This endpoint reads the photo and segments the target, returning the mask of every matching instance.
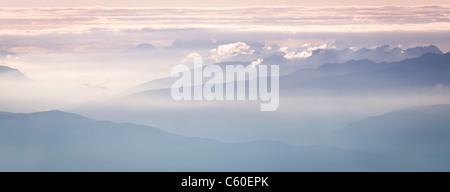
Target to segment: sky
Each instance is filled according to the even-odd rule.
[[[323,46],[327,48],[344,49],[371,48],[386,45],[393,47],[409,48],[418,46],[435,45],[445,52],[450,51],[450,2],[441,0],[423,1],[406,0],[394,1],[361,1],[357,0],[337,1],[255,1],[232,0],[228,1],[181,1],[93,0],[66,1],[0,0],[0,50],[16,54],[0,59],[0,64],[8,66],[19,70],[36,82],[44,82],[47,89],[47,93],[60,93],[62,89],[66,95],[56,95],[60,98],[71,98],[70,95],[80,95],[72,98],[77,102],[92,99],[94,94],[112,96],[130,88],[157,78],[167,77],[172,67],[187,59],[189,55],[201,55],[209,58],[211,62],[224,59],[211,54],[224,45],[242,45],[251,49],[258,45],[277,45],[280,50],[271,50],[270,54],[279,53],[292,53],[293,56],[305,50]],[[131,52],[141,44],[157,47],[154,52],[135,54]],[[11,98],[17,97],[17,93],[11,92]],[[262,58],[250,58],[255,61]],[[45,92],[41,97],[47,97]],[[27,92],[19,95],[28,95]]]
[[[85,6],[97,6],[120,7],[197,7],[225,7],[248,6],[375,6],[398,5],[423,5],[425,4],[430,5],[434,4],[445,5],[449,5],[450,3],[448,0],[430,0],[426,1],[420,0],[398,0],[394,1],[390,0],[379,0],[375,1],[371,0],[342,0],[338,1],[334,0],[317,0],[313,1],[309,0],[279,0],[275,1],[271,0],[249,0],[245,1],[239,0],[216,1],[206,0],[196,0],[192,1],[180,0],[151,1],[141,0],[79,0],[75,1],[71,0],[59,0],[61,1],[47,0],[36,1],[34,0],[2,0],[0,3],[0,7],[62,7]]]
[[[408,6],[372,7],[368,7],[291,7],[257,8],[253,7],[243,8],[120,8],[91,7],[75,8],[4,8],[0,10],[1,25],[0,34],[11,35],[30,35],[76,33],[87,33],[95,31],[131,31],[156,30],[213,29],[243,31],[258,31],[289,32],[362,32],[385,31],[443,31],[450,30],[450,6]]]

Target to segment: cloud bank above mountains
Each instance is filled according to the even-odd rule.
[[[95,7],[65,8],[0,8],[0,22],[4,27],[0,30],[0,34],[17,35],[35,35],[56,33],[60,34],[69,33],[87,33],[99,31],[118,31],[135,32],[151,30],[227,29],[243,31],[307,32],[362,32],[385,31],[423,31],[434,30],[439,31],[450,30],[450,7],[446,6],[394,6],[372,7],[295,7],[254,7],[232,8],[117,8]]]
[[[151,1],[133,0],[116,0],[112,2],[108,0],[89,0],[67,1],[61,1],[43,0],[38,2],[31,0],[23,0],[19,1],[13,0],[4,0],[0,2],[0,6],[5,7],[40,7],[44,6],[49,7],[65,7],[88,6],[100,6],[123,7],[153,7],[157,6],[162,7],[235,7],[262,6],[294,6],[298,5],[309,6],[346,6],[350,5],[367,6],[392,5],[413,5],[434,4],[447,5],[450,3],[445,0],[429,0],[424,3],[424,1],[418,0],[395,0],[397,1],[383,0],[374,1],[368,0],[342,0],[338,1],[330,0],[318,0],[314,1],[302,0],[266,0],[262,1],[258,0],[251,0],[243,1],[235,0],[219,1],[197,0],[186,1],[182,0]]]
[[[315,67],[326,62],[345,62],[350,59],[363,59],[368,57],[349,53],[366,47],[368,52],[376,52],[386,45],[389,53],[419,46],[435,45],[444,52],[450,51],[450,6],[400,6],[306,7],[293,6],[287,7],[241,7],[237,8],[189,7],[180,8],[162,7],[141,8],[125,7],[82,7],[0,8],[0,50],[15,55],[7,55],[0,59],[1,64],[19,70],[38,83],[46,84],[35,87],[49,87],[49,90],[36,92],[57,94],[64,90],[65,94],[78,96],[63,96],[78,101],[115,96],[125,90],[146,82],[168,76],[172,67],[180,63],[191,64],[194,56],[202,56],[206,65],[218,62],[242,62],[254,65],[279,64],[292,64],[285,74],[300,68]],[[380,50],[380,54],[373,54],[375,59],[393,58]],[[407,58],[400,53],[398,57],[388,61],[396,61]],[[22,89],[21,95],[28,95],[29,89]],[[14,92],[11,97],[18,95]]]
[[[273,43],[284,48],[292,58],[308,56],[311,51],[295,52],[295,49],[306,44],[317,46],[326,44],[341,49],[352,47],[358,48],[387,45],[399,45],[405,48],[434,44],[445,52],[450,51],[450,6],[435,6],[398,6],[308,7],[267,7],[213,8],[209,7],[169,8],[84,7],[10,8],[6,7],[0,8],[0,44],[0,50],[23,54],[42,54],[68,52],[105,52],[127,50],[137,45],[147,45],[156,47],[157,49],[171,47],[175,48],[190,49],[190,53],[205,49],[210,50],[221,45],[243,42],[251,46],[249,50],[253,49],[251,42],[265,43],[268,49]]]

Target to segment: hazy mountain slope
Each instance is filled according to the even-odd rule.
[[[441,153],[448,150],[448,130],[449,120],[435,119],[421,113],[386,114],[380,118],[369,118],[353,124],[339,133],[342,139],[346,139],[352,148],[357,148],[361,150],[345,150],[334,147],[315,146],[307,147],[297,147],[278,142],[268,141],[260,141],[245,143],[223,143],[208,139],[191,138],[174,135],[155,128],[139,125],[96,121],[76,115],[55,111],[27,114],[0,113],[0,170],[5,171],[400,171],[441,171],[450,170],[448,153]],[[385,146],[407,152],[393,153],[378,150]],[[425,143],[425,147],[419,148],[422,152],[418,155],[410,152]],[[423,125],[432,125],[429,130],[423,130]],[[368,150],[381,154],[367,153],[362,150]],[[374,130],[382,126],[382,130]],[[431,152],[423,149],[433,149]]]
[[[289,87],[302,82],[318,78],[333,76],[349,74],[349,73],[368,72],[382,69],[386,69],[392,67],[387,63],[376,63],[369,60],[366,59],[362,60],[353,60],[343,63],[326,63],[316,68],[312,69],[301,69],[296,71],[289,75],[281,77],[280,82],[280,87],[284,88]]]
[[[0,113],[0,170],[5,171],[97,171],[101,170],[114,171],[254,171],[340,171],[381,170],[386,169],[394,163],[385,164],[379,156],[375,156],[368,153],[352,150],[345,150],[329,147],[296,147],[279,142],[261,141],[246,143],[221,143],[210,139],[191,138],[173,135],[155,128],[131,124],[123,124],[97,121],[73,114],[69,114],[58,111],[27,114]]]
[[[450,82],[450,53],[441,55],[431,54],[426,54],[418,58],[404,60],[399,62],[388,63],[372,64],[382,69],[372,71],[369,69],[358,72],[349,72],[348,74],[320,77],[302,82],[301,82],[289,87],[289,89],[323,89],[342,92],[348,92],[366,90],[376,91],[381,89],[386,90],[393,90],[430,87],[440,85],[447,86]],[[360,61],[353,61],[342,64],[343,69],[348,67],[346,66],[355,65],[367,66],[368,60],[362,60]],[[294,80],[295,80],[295,77],[290,77]],[[377,67],[369,67],[373,69]],[[323,70],[318,68],[318,71]],[[336,71],[340,70],[332,70]]]
[[[450,111],[450,105],[433,105],[435,106],[418,107],[397,111],[378,116],[369,117],[365,119],[355,122],[340,130],[336,134],[339,143],[355,148],[386,153],[392,153],[416,155],[422,155],[429,158],[436,157],[445,157],[450,159],[450,120],[447,114],[442,114],[439,112]]]
[[[22,73],[19,70],[15,69],[5,66],[0,66],[0,81],[30,81],[30,79]]]

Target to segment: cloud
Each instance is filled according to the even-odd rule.
[[[402,30],[407,31],[450,30],[450,6],[401,6],[367,7],[362,6],[346,7],[294,7],[252,7],[230,8],[116,8],[94,7],[68,8],[2,8],[0,14],[0,26],[1,24],[0,34],[21,35],[30,35],[72,33],[78,34],[83,33],[90,33],[94,31],[137,31],[146,29],[159,30],[173,29],[178,30],[201,29],[231,29],[243,31],[307,32],[357,32],[390,31]]]
[[[291,51],[290,52],[288,47],[282,47],[278,50],[281,52],[285,53],[284,58],[288,59],[292,59],[307,58],[311,56],[313,52],[314,51],[320,49],[333,49],[337,48],[333,45],[327,44],[320,44],[322,45],[307,47],[310,46],[312,44],[310,43],[306,43],[301,46],[306,47],[308,48],[307,49],[300,52]]]
[[[267,50],[268,51],[272,50],[272,46],[268,45],[265,45],[263,48],[263,50]]]
[[[255,50],[251,50],[249,45],[243,42],[235,42],[237,43],[233,43],[221,45],[211,50],[211,58],[218,62],[230,57],[240,55],[246,55],[253,54]]]
[[[81,85],[89,89],[94,89],[105,90],[107,88],[106,85],[108,83],[102,82],[104,83],[97,83],[87,82],[89,83],[85,83]]]
[[[290,48],[286,47],[282,47],[278,50],[281,52],[285,53],[284,58],[289,59],[302,58],[306,58],[312,55],[312,52],[307,52],[306,50],[301,52],[295,53],[297,52],[287,50]]]
[[[264,60],[260,58],[256,60],[251,62],[251,65],[254,66],[260,65],[263,61]]]
[[[194,58],[197,57],[201,57],[201,55],[199,53],[195,52],[189,54],[180,61],[183,63],[184,63],[188,62],[192,60],[192,62]]]

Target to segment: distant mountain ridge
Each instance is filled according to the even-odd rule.
[[[3,81],[31,81],[30,79],[21,72],[19,70],[5,66],[0,66],[0,80]]]
[[[369,117],[351,124],[337,131],[335,135],[335,139],[337,143],[341,143],[347,146],[355,148],[363,148],[366,150],[388,153],[393,153],[397,155],[428,155],[432,157],[449,157],[450,153],[450,122],[449,115],[441,112],[450,111],[450,104],[408,108],[388,113],[378,116]]]
[[[263,59],[266,61],[261,64],[272,65],[280,65],[280,70],[282,75],[286,75],[300,69],[311,68],[315,68],[327,63],[342,63],[354,60],[369,60],[377,63],[384,62],[395,62],[411,58],[416,58],[428,53],[438,54],[443,54],[443,52],[433,45],[414,47],[415,48],[402,49],[398,47],[392,47],[388,45],[367,49],[369,48],[363,48],[355,50],[349,48],[343,49],[319,49],[312,51],[310,56],[305,58],[298,58],[288,59],[284,58],[286,54],[276,54]]]
[[[298,76],[295,80],[303,81],[318,77],[333,75],[343,74],[351,72],[355,72],[370,71],[378,69],[383,69],[383,65],[374,65],[375,63],[382,62],[380,63],[399,61],[410,58],[420,57],[424,54],[429,53],[438,54],[436,55],[444,54],[437,47],[433,45],[411,48],[403,50],[398,47],[392,47],[387,45],[371,49],[363,48],[355,51],[349,48],[341,50],[331,49],[318,49],[313,51],[311,56],[303,59],[288,59],[284,58],[284,54],[280,53],[274,54],[263,58],[262,65],[280,65],[280,76],[288,76],[287,80],[294,75]],[[177,79],[169,77],[157,79],[142,84],[128,91],[131,93],[135,93],[150,90],[170,88],[173,83]],[[242,61],[224,61],[226,62],[215,63],[223,68],[227,65],[242,65],[246,66],[251,64],[251,61],[246,62]],[[336,71],[339,70],[343,70],[340,66],[334,67],[338,63],[345,63],[348,65],[346,71]],[[360,60],[365,61],[365,67],[363,68]],[[292,85],[290,82],[284,82],[287,84]],[[326,69],[328,73],[323,73]],[[323,72],[317,73],[318,70]]]
[[[258,141],[243,143],[223,143],[209,139],[186,137],[171,134],[156,128],[128,123],[115,123],[107,121],[98,121],[74,114],[57,111],[50,111],[25,114],[0,112],[0,170],[5,171],[239,171],[428,171],[450,171],[448,163],[450,120],[446,118],[423,112],[418,108],[398,111],[357,121],[338,131],[333,139],[339,143],[355,149],[347,149],[324,146],[312,146],[298,147],[275,141]],[[448,110],[450,105],[437,108]],[[424,107],[429,110],[435,106]]]
[[[386,45],[372,49],[363,48],[358,50],[354,52],[354,56],[352,58],[355,60],[367,59],[376,62],[392,62],[399,61],[410,58],[414,58],[419,57],[427,53],[440,54],[444,54],[440,49],[433,45],[424,46],[420,46],[412,48],[409,48],[404,50],[398,47],[393,47]]]
[[[80,116],[59,111],[49,111],[28,114],[0,113],[0,166],[0,170],[5,171],[239,171],[318,171],[371,170],[376,161],[380,157],[356,150],[347,150],[330,147],[296,147],[284,143],[271,141],[259,141],[244,143],[223,143],[209,139],[193,138],[174,135],[155,128],[133,124],[98,121]],[[333,159],[323,163],[324,159]]]
[[[325,64],[313,70],[300,70],[280,80],[280,84],[286,89],[304,90],[309,89],[316,89],[345,92],[352,90],[392,90],[416,88],[431,87],[439,85],[446,86],[450,83],[450,51],[449,53],[440,55],[428,53],[418,58],[406,59],[402,61],[389,63],[385,62],[379,63],[375,63],[367,60],[351,61],[340,64]]]

